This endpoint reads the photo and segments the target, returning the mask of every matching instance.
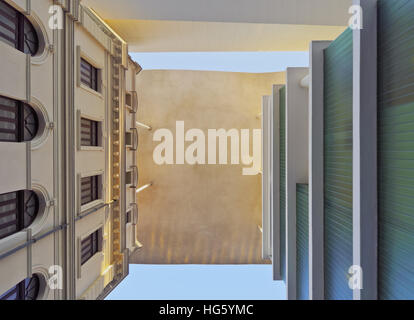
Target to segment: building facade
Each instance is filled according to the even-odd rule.
[[[286,281],[288,299],[341,300],[414,299],[414,233],[412,192],[414,187],[412,176],[414,165],[413,155],[414,148],[412,131],[414,106],[413,89],[414,68],[412,31],[414,27],[414,2],[399,0],[354,0],[355,5],[360,6],[363,28],[349,28],[333,41],[315,41],[311,43],[309,70],[304,74],[300,68],[288,68],[285,87],[274,87],[274,98],[271,105],[275,117],[263,121],[273,121],[273,126],[264,127],[265,135],[275,134],[271,164],[264,168],[264,182],[273,176],[267,191],[267,207],[273,205],[273,212],[264,211],[264,222],[274,222],[263,227],[272,231],[274,279]]]
[[[138,209],[135,198],[138,175],[136,160],[138,145],[138,132],[135,127],[135,115],[138,105],[134,76],[142,69],[128,57],[128,45],[90,9],[81,5],[79,1],[19,0],[0,3],[0,57],[2,64],[0,79],[0,214],[0,299],[92,299],[103,298],[128,274],[129,254],[140,247],[136,232]]]

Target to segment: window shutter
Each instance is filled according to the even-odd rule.
[[[39,46],[39,41],[37,33],[35,29],[28,19],[21,13],[8,4],[3,1],[0,1],[0,40],[26,54],[30,54],[33,56],[38,52]]]
[[[83,59],[81,59],[80,70],[80,78],[82,83],[95,91],[99,91],[99,86],[98,81],[99,73],[98,69],[91,65],[90,63]]]
[[[32,107],[20,101],[0,96],[0,141],[9,142],[20,142],[33,140],[37,134],[39,126],[38,116]]]

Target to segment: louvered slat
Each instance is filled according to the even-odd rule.
[[[338,300],[347,299],[352,299],[353,294],[348,285],[347,272],[353,261],[352,222],[352,90],[353,83],[352,74],[353,65],[352,56],[352,31],[348,29],[343,33],[324,51],[324,177],[324,256],[325,298]]]
[[[296,206],[297,240],[297,281],[297,299],[302,300],[309,300],[309,219],[308,215],[309,209],[309,204],[308,199],[309,189],[307,184],[297,184]]]
[[[414,1],[398,0],[389,1],[380,0],[378,4],[379,11],[378,64],[379,93],[378,106],[378,175],[379,219],[378,290],[380,299],[414,299],[414,165]]]

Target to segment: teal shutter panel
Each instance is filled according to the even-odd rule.
[[[309,201],[308,199],[309,189],[307,184],[297,184],[296,204],[297,242],[297,299],[302,300],[309,300],[309,214],[308,216],[309,208]]]
[[[352,126],[353,72],[353,46],[352,31],[348,29],[343,33],[325,50],[324,57],[324,185],[324,267],[325,299],[345,300],[353,298],[353,293],[348,284],[348,271],[353,263],[352,192],[352,134]]]
[[[381,0],[378,4],[379,13],[378,62],[379,93],[378,102],[378,178],[379,220],[378,287],[380,299],[414,299],[414,0]]]
[[[286,88],[282,87],[280,90],[280,112],[280,178],[280,250],[281,272],[281,276],[284,281],[286,281]]]

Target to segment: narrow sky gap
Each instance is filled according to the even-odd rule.
[[[130,265],[130,275],[105,299],[110,300],[150,300],[154,299],[167,300],[239,300],[285,300],[286,287],[282,281],[272,281],[272,265]]]
[[[309,64],[309,52],[297,52],[173,52],[141,53],[131,53],[131,57],[141,65],[144,70],[185,70],[208,71],[239,72],[256,73],[279,72],[285,71],[287,67],[307,67]]]

